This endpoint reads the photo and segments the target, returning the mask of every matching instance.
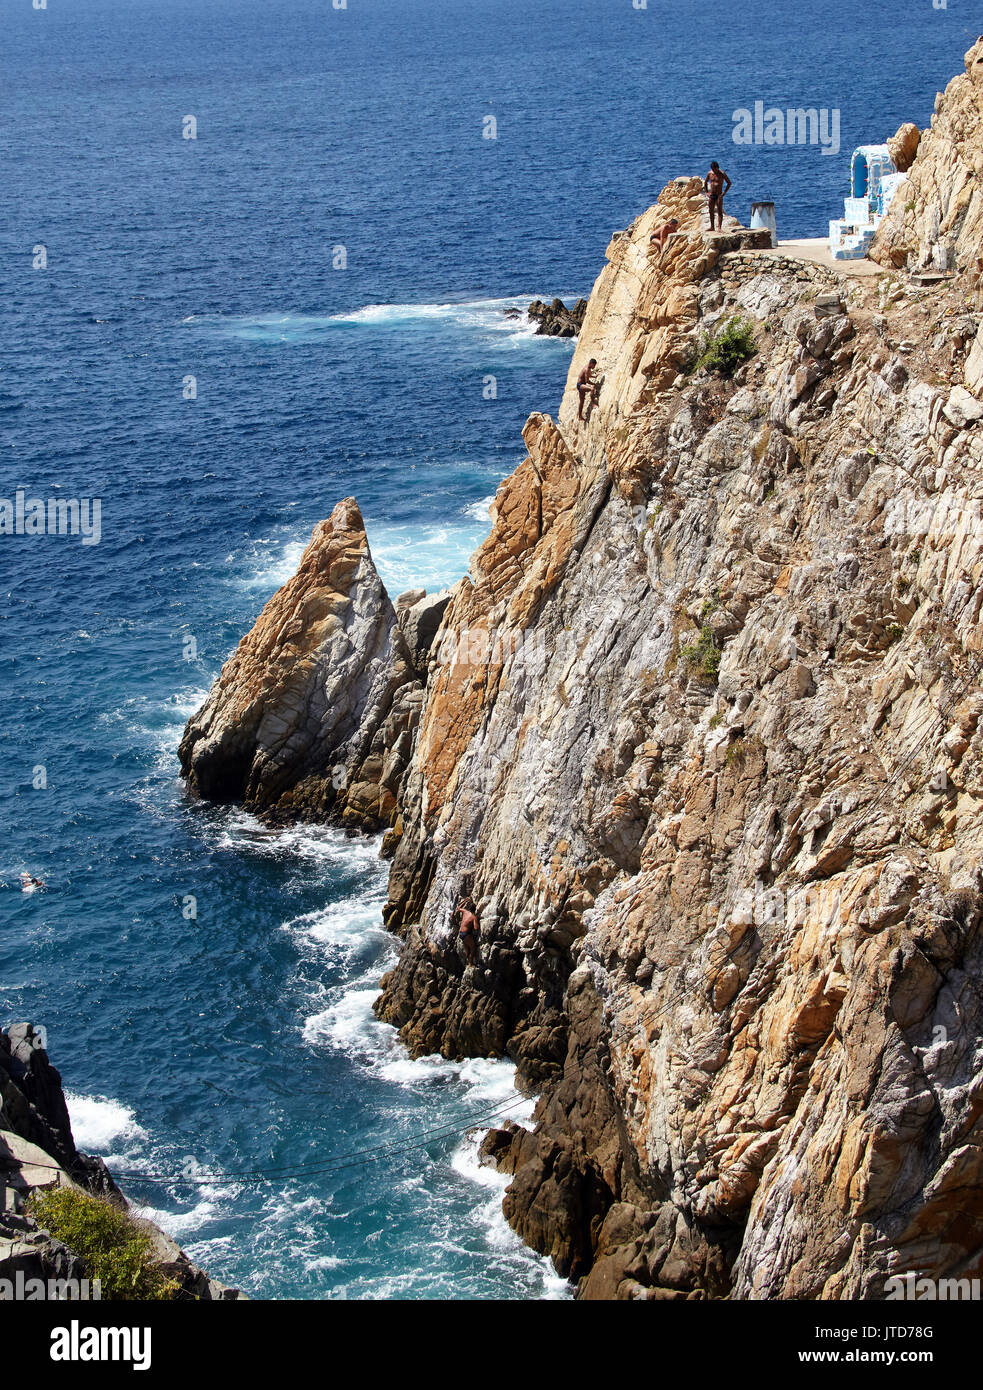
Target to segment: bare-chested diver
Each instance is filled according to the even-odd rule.
[[[595,377],[596,359],[592,358],[578,376],[577,387],[579,398],[578,419],[584,420],[585,399],[588,411],[596,404],[599,385]]]
[[[671,218],[654,232],[650,237],[650,243],[657,243],[659,252],[663,251],[668,240],[675,232],[679,226],[679,221],[675,218]]]
[[[478,921],[476,913],[476,906],[472,897],[468,896],[460,900],[455,911],[455,915],[459,916],[459,925],[458,934],[464,949],[468,964],[475,966],[478,962]]]
[[[726,172],[721,170],[717,162],[713,161],[705,178],[703,187],[708,199],[710,230],[714,231],[714,219],[716,214],[718,221],[718,230],[722,230],[723,212],[723,197],[733,184]]]

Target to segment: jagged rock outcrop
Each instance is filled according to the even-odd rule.
[[[698,180],[677,180],[609,249],[574,355],[557,423],[535,415],[525,430],[528,458],[497,492],[491,533],[453,593],[435,643],[416,748],[404,785],[387,920],[405,941],[377,1008],[416,1051],[508,1053],[540,1088],[535,1132],[493,1132],[487,1148],[514,1176],[505,1207],[512,1224],[598,1298],[880,1298],[894,1274],[983,1274],[983,1007],[977,994],[983,947],[983,695],[980,691],[983,440],[973,407],[978,310],[966,309],[971,278],[915,291],[896,276],[841,279],[835,270],[764,252],[738,228],[705,236]],[[906,190],[921,227],[931,189],[942,190],[961,268],[981,255],[973,188],[960,172],[977,167],[980,43],[921,141]],[[698,341],[737,316],[752,328],[754,355],[729,378],[688,370]],[[467,963],[450,912],[464,891],[479,901],[480,962]],[[590,356],[605,375],[596,411],[579,421],[575,377]],[[648,237],[671,214],[682,226],[660,257]]]
[[[357,828],[389,826],[396,817],[396,793],[405,769],[423,695],[411,654],[392,605],[373,564],[360,512],[354,498],[346,498],[316,527],[295,576],[273,596],[224,668],[204,705],[189,722],[178,753],[190,790],[209,800],[240,801],[248,809],[272,819],[334,819]]]
[[[910,121],[902,124],[894,136],[888,139],[887,144],[893,162],[897,170],[902,173],[906,173],[913,162],[918,149],[921,133],[916,125]]]
[[[977,270],[983,236],[983,46],[979,41],[965,56],[965,73],[954,77],[943,94],[939,94],[930,128],[922,133],[906,179],[878,230],[869,255],[881,265],[912,268],[930,266],[943,271]],[[903,126],[895,140],[909,129]],[[911,149],[910,135],[905,150]]]
[[[425,681],[430,652],[441,620],[448,604],[450,595],[446,592],[428,596],[425,590],[411,590],[399,596],[395,603],[395,611],[408,648],[413,669],[420,678]]]
[[[568,338],[577,336],[580,331],[587,306],[587,300],[578,299],[569,310],[561,299],[555,298],[548,304],[539,300],[532,301],[528,309],[528,317],[537,321],[536,334]]]
[[[40,1034],[29,1024],[17,1024],[0,1033],[0,1279],[16,1289],[18,1281],[42,1281],[50,1297],[68,1297],[47,1281],[78,1281],[86,1291],[83,1297],[93,1297],[86,1261],[39,1225],[30,1212],[29,1198],[36,1190],[71,1184],[126,1208],[126,1201],[102,1160],[82,1153],[76,1148],[59,1073],[49,1062]],[[150,1221],[142,1222],[163,1273],[177,1285],[176,1299],[233,1300],[244,1297],[239,1291],[211,1278],[191,1261],[175,1242]],[[30,1297],[41,1297],[34,1284]]]

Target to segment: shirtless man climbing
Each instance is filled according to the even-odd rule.
[[[595,378],[596,360],[592,358],[578,376],[577,387],[579,399],[578,419],[584,420],[585,398],[589,414],[591,407],[596,404],[599,385]]]
[[[668,240],[676,231],[679,226],[679,221],[675,218],[671,218],[654,232],[650,237],[650,243],[657,243],[659,252],[663,251]]]
[[[716,213],[719,222],[718,229],[722,231],[723,211],[723,197],[732,185],[729,176],[721,170],[717,162],[713,161],[705,178],[703,187],[708,199],[708,203],[710,222],[710,230],[714,231],[714,218]]]
[[[460,900],[454,914],[459,916],[459,927],[458,932],[459,938],[464,948],[466,958],[469,965],[476,965],[478,960],[478,922],[476,914],[476,906],[472,897],[465,897]]]

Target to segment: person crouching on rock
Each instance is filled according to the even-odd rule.
[[[472,897],[469,896],[461,899],[455,910],[455,916],[459,917],[458,935],[464,950],[468,965],[478,965],[478,921],[476,913],[476,905]]]
[[[597,364],[596,359],[592,358],[578,376],[577,385],[579,400],[578,419],[585,420],[585,399],[589,419],[589,412],[597,402],[597,396],[600,384],[596,378],[595,371]]]
[[[677,218],[672,218],[660,227],[650,237],[650,244],[654,242],[658,243],[658,250],[661,255],[669,238],[678,230],[679,222]]]

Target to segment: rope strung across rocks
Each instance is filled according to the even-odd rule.
[[[525,1098],[519,1098],[493,1110],[469,1117],[463,1124],[447,1125],[419,1132],[401,1141],[379,1145],[341,1156],[324,1164],[307,1164],[240,1171],[222,1171],[206,1175],[190,1175],[179,1173],[158,1173],[135,1170],[122,1170],[113,1174],[114,1179],[119,1179],[180,1185],[205,1186],[218,1183],[233,1184],[259,1183],[309,1175],[328,1174],[411,1151],[437,1139],[462,1134],[486,1121],[503,1116],[527,1103]],[[67,1171],[60,1165],[31,1161],[28,1166],[58,1172]],[[19,1168],[19,1162],[14,1158],[13,1163]]]

